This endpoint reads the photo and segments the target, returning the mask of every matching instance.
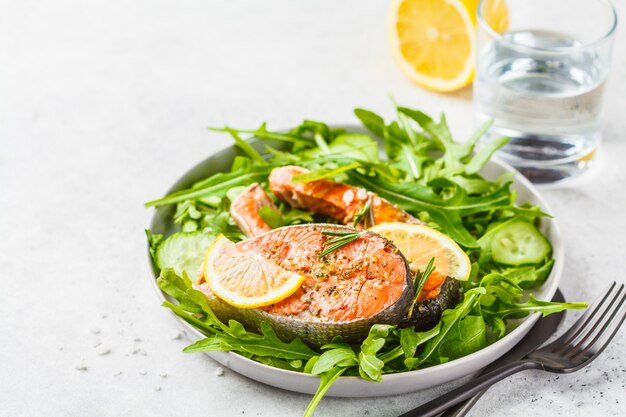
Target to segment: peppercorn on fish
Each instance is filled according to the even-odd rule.
[[[343,226],[317,224],[282,227],[238,243],[239,248],[269,259],[285,269],[296,272],[305,276],[303,284],[295,293],[283,300],[265,307],[254,309],[238,309],[227,304],[213,294],[202,277],[199,282],[199,287],[205,294],[213,311],[221,320],[236,319],[249,328],[258,329],[262,321],[268,321],[281,338],[288,340],[298,337],[309,344],[319,346],[331,341],[334,336],[341,335],[346,342],[358,342],[365,338],[371,326],[377,323],[398,324],[403,320],[413,299],[411,274],[406,260],[390,241],[375,233]],[[328,246],[328,242],[338,234],[360,233],[357,238],[325,255],[320,257]]]

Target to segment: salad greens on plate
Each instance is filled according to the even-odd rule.
[[[473,353],[505,336],[510,328],[510,321],[537,312],[546,315],[568,309],[585,308],[585,303],[559,303],[537,300],[528,291],[540,287],[550,274],[554,262],[551,244],[538,228],[545,213],[538,207],[516,201],[516,194],[511,189],[511,174],[493,181],[483,178],[480,173],[495,151],[507,142],[507,138],[495,140],[476,151],[476,144],[491,124],[487,122],[463,143],[454,142],[444,115],[437,121],[420,111],[398,106],[395,120],[388,122],[374,112],[358,108],[354,113],[371,134],[356,133],[308,120],[288,131],[272,132],[264,123],[258,129],[244,130],[227,127],[210,130],[229,134],[243,153],[234,159],[230,171],[214,174],[184,189],[150,202],[146,206],[177,205],[172,219],[181,230],[167,237],[147,231],[151,256],[160,274],[157,280],[159,288],[176,302],[165,301],[163,305],[207,336],[185,348],[185,352],[230,351],[272,367],[320,376],[320,385],[304,415],[309,416],[333,382],[340,376],[358,376],[369,381],[382,381],[382,375],[414,370],[447,362]],[[266,188],[271,169],[285,165],[298,165],[311,171],[294,178],[293,182],[307,182],[324,179],[350,184],[373,192],[453,239],[462,247],[472,262],[470,279],[461,282],[462,296],[457,305],[444,311],[435,327],[425,331],[385,324],[374,324],[361,344],[347,344],[339,334],[329,343],[318,348],[309,346],[300,340],[282,340],[268,323],[262,323],[259,329],[247,329],[236,320],[222,321],[211,310],[204,294],[193,285],[208,247],[221,234],[236,242],[245,238],[229,214],[230,203],[254,181]],[[280,203],[275,208],[263,207],[258,214],[272,228],[305,223],[337,223],[331,219]],[[258,152],[244,136],[267,142],[263,153]],[[420,284],[431,271],[417,271],[415,286]],[[276,143],[285,145],[279,149],[270,145]]]

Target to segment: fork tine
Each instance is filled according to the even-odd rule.
[[[576,349],[570,357],[572,359],[585,354],[590,350],[596,347],[595,351],[589,360],[594,358],[602,352],[618,331],[626,318],[626,309],[622,310],[620,316],[619,314],[626,301],[626,294],[623,294],[618,304],[602,328],[597,333],[591,342],[587,343],[585,347],[581,349],[580,347],[585,340],[581,340],[576,347]],[[623,283],[620,289],[624,289],[624,285]],[[599,343],[600,338],[604,339]],[[613,328],[611,332],[611,327]]]
[[[555,347],[551,352],[556,353],[569,345],[574,339],[578,337],[581,332],[589,323],[600,310],[602,306],[608,298],[617,284],[614,280],[604,292],[603,295],[597,297],[593,304],[586,311],[566,333],[562,335],[559,339],[551,344]]]
[[[573,339],[568,343],[564,345],[565,349],[562,349],[562,353],[566,355],[573,351],[576,352],[586,343],[589,338],[596,334],[596,330],[602,326],[606,316],[612,311],[614,305],[620,298],[624,288],[624,283],[618,287],[617,293],[612,297],[607,306],[597,312],[601,314],[594,322],[589,324],[580,330],[578,337]]]

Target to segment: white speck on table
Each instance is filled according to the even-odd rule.
[[[108,355],[111,351],[111,349],[105,346],[101,346],[97,351],[97,354],[101,356]]]
[[[76,364],[74,368],[75,369],[79,371],[84,371],[88,370],[88,367],[84,359],[83,359]]]

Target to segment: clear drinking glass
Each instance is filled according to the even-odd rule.
[[[499,33],[494,29],[502,25],[502,21],[495,22],[490,11],[497,0],[481,0],[478,9],[477,61],[474,85],[474,105],[479,119],[494,118],[494,123],[487,135],[487,140],[508,135],[512,140],[499,152],[499,156],[520,170],[523,174],[536,183],[552,183],[578,175],[590,166],[601,141],[601,112],[603,91],[611,63],[611,50],[617,19],[614,7],[606,0],[505,0],[510,14],[506,32]]]

